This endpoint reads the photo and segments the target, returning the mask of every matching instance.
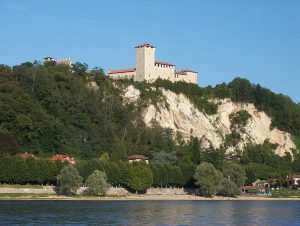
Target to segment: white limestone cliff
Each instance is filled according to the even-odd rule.
[[[203,147],[208,148],[211,144],[213,148],[218,148],[224,143],[225,135],[231,133],[231,128],[230,115],[241,110],[246,110],[252,117],[248,120],[247,124],[244,128],[243,132],[240,132],[242,138],[235,148],[242,149],[247,143],[262,144],[265,140],[278,145],[276,150],[274,150],[277,155],[284,156],[286,151],[292,154],[292,150],[296,148],[289,133],[276,129],[277,128],[271,129],[271,118],[263,112],[257,110],[253,104],[241,104],[235,103],[228,99],[220,100],[215,100],[218,104],[218,109],[216,115],[207,115],[197,109],[189,99],[183,94],[176,94],[168,90],[162,89],[162,92],[165,97],[166,104],[164,103],[160,103],[155,106],[150,104],[145,108],[142,114],[143,119],[147,126],[150,126],[153,119],[162,127],[172,129],[176,133],[177,131],[181,133],[186,140],[193,136],[201,138]],[[139,100],[140,91],[129,85],[124,91],[123,97],[128,102],[135,102]],[[235,147],[231,147],[226,151],[233,151]]]

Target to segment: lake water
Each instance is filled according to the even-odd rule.
[[[17,224],[86,224],[109,225],[140,225],[144,224],[157,225],[258,225],[300,225],[300,202],[296,201],[0,201],[0,225]]]

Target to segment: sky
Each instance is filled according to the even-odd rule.
[[[135,67],[135,46],[142,43],[147,42],[156,46],[156,60],[169,62],[175,64],[177,69],[193,69],[199,73],[198,84],[202,87],[231,81],[238,76],[249,79],[253,83],[257,83],[275,92],[290,96],[294,101],[300,103],[300,0],[253,0],[249,1],[235,0],[210,0],[204,1],[196,0],[87,0],[0,0],[0,64],[15,65],[27,61],[42,60],[46,56],[61,58],[71,57],[73,62],[83,62],[88,64],[90,68],[97,66],[103,68],[106,72],[110,69],[118,69]]]

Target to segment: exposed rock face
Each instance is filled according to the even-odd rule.
[[[184,94],[178,95],[168,90],[161,89],[167,104],[161,103],[156,106],[151,104],[145,108],[142,114],[145,123],[149,126],[151,126],[151,121],[154,120],[159,123],[162,127],[171,129],[175,132],[180,132],[186,140],[191,136],[193,136],[201,138],[203,147],[208,148],[211,144],[213,148],[218,148],[224,143],[226,134],[231,134],[231,126],[230,115],[241,110],[246,110],[252,117],[248,121],[242,132],[240,132],[242,138],[238,144],[234,147],[229,148],[228,151],[232,151],[236,148],[241,149],[248,143],[261,144],[266,140],[270,142],[278,145],[275,153],[283,157],[286,151],[292,153],[292,149],[297,149],[291,138],[290,134],[286,132],[270,128],[271,122],[271,118],[264,113],[257,110],[253,104],[243,104],[233,103],[230,99],[219,100],[215,100],[218,104],[218,110],[216,115],[207,115],[197,109]],[[137,102],[141,93],[132,86],[128,86],[124,93],[125,100],[129,102]]]

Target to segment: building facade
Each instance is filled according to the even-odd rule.
[[[155,60],[155,47],[147,43],[143,44],[135,47],[136,51],[136,67],[132,68],[116,70],[109,70],[108,74],[110,78],[115,79],[134,79],[134,81],[144,81],[153,82],[159,78],[167,80],[174,82],[181,81],[189,83],[197,83],[197,72],[190,70],[184,70],[176,71],[175,65],[170,63]]]
[[[60,59],[56,59],[52,57],[45,57],[44,60],[44,62],[56,62],[56,64],[63,64],[71,67],[72,62],[70,58]]]

